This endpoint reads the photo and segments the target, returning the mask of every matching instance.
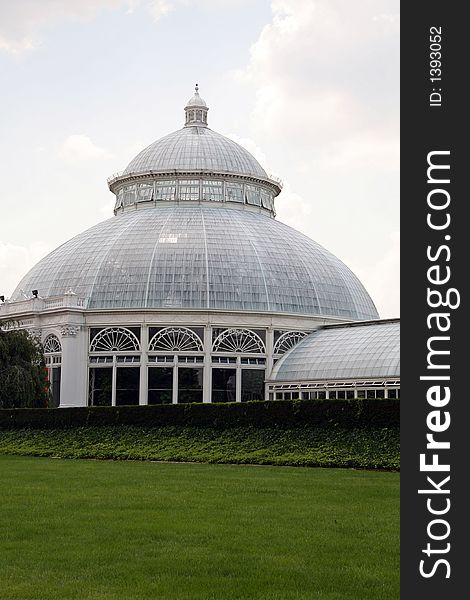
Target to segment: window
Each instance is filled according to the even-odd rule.
[[[149,351],[170,351],[181,352],[188,351],[192,352],[197,351],[203,351],[202,341],[196,333],[187,328],[167,327],[157,332],[152,338],[149,344]]]
[[[200,195],[199,190],[199,180],[179,180],[179,199],[184,201],[185,200],[199,200]]]
[[[267,191],[263,189],[260,190],[261,198],[261,203],[264,208],[271,210],[273,206],[272,195]]]
[[[112,403],[112,376],[113,368],[93,368],[95,367],[89,369],[89,406],[110,406]]]
[[[128,206],[135,203],[136,201],[136,191],[137,187],[134,183],[133,185],[125,186],[123,189],[123,207]]]
[[[202,402],[203,384],[203,369],[201,368],[178,367],[178,403],[185,403]]]
[[[203,180],[202,185],[202,199],[207,200],[223,201],[223,182],[219,181]]]
[[[226,201],[231,202],[238,202],[243,203],[243,185],[238,183],[226,183]]]
[[[47,336],[43,344],[44,354],[59,353],[62,351],[60,340],[54,335],[52,334]]]
[[[149,367],[148,372],[148,404],[168,404],[172,403],[173,385],[173,367]]]
[[[176,198],[176,180],[167,180],[165,181],[155,181],[155,199],[158,201],[170,201]]]
[[[279,336],[274,346],[274,354],[283,354],[298,343],[302,339],[308,334],[306,332],[294,331],[289,331],[291,332],[286,332]]]
[[[261,205],[260,192],[260,188],[256,186],[250,184],[246,184],[245,192],[246,202],[249,204],[260,206]]]
[[[214,368],[212,371],[212,402],[236,402],[236,369]]]
[[[138,184],[137,191],[137,201],[140,202],[149,201],[153,199],[153,183],[142,183]]]
[[[116,379],[116,406],[129,405],[139,405],[139,399],[140,367],[121,367],[117,368]]]
[[[263,342],[259,336],[254,331],[239,329],[228,329],[219,334],[213,344],[213,352],[227,352],[250,353],[265,353],[265,347]]]
[[[250,400],[264,400],[264,385],[265,373],[264,369],[242,369],[242,390],[241,399],[243,403]]]
[[[113,327],[102,330],[96,335],[93,338],[90,345],[90,352],[96,352],[140,351],[140,346],[139,341],[134,333],[125,328],[117,327]]]

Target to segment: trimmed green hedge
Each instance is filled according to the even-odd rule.
[[[156,405],[150,406],[94,407],[80,407],[53,409],[8,409],[0,410],[0,429],[30,428],[35,429],[56,429],[89,426],[129,425],[151,427],[173,426],[229,428],[234,427],[271,427],[282,428],[315,427],[322,426],[348,428],[398,428],[400,419],[399,412],[400,401],[395,399],[381,400],[354,399],[356,400],[261,401],[242,403]]]
[[[79,459],[84,458],[122,460],[144,460],[279,465],[400,470],[400,449],[399,430],[395,428],[359,428],[324,427],[282,428],[239,427],[226,428],[169,426],[157,427],[123,426],[80,427],[42,430],[24,429],[0,430],[0,454],[10,454]]]

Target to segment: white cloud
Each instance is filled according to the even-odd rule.
[[[175,3],[170,0],[150,0],[148,3],[148,9],[154,21],[157,21],[175,9]]]
[[[74,163],[88,161],[104,160],[112,158],[112,154],[105,149],[94,144],[88,136],[81,134],[72,134],[64,141],[59,150],[59,157],[69,163]]]
[[[113,9],[126,4],[125,0],[43,0],[5,0],[0,3],[0,49],[15,53],[35,48],[40,42],[38,38],[38,30],[47,25],[71,18],[91,18],[103,9]]]
[[[254,128],[261,134],[271,137],[280,136],[291,142],[308,139],[310,133],[319,145],[337,142],[369,129],[375,137],[398,138],[398,89],[393,89],[390,99],[390,79],[398,86],[397,34],[394,20],[399,18],[385,9],[397,6],[394,0],[362,0],[359,4],[343,0],[273,0],[272,5],[273,17],[271,23],[264,28],[252,49],[249,64],[234,74],[238,80],[252,87],[257,94],[253,117]],[[385,10],[377,18],[376,13],[381,8]]]
[[[92,18],[102,11],[124,9],[126,13],[130,15],[140,9],[145,10],[152,18],[156,22],[177,8],[188,6],[190,0],[0,0],[0,49],[14,54],[34,49],[41,45],[40,30],[47,26],[56,24],[65,20],[88,19]],[[202,5],[215,5],[219,8],[222,3],[228,5],[239,2],[241,0],[197,0]]]
[[[318,240],[338,254],[359,276],[376,301],[382,315],[398,314],[398,206],[399,139],[399,2],[395,0],[362,0],[358,4],[347,0],[272,0],[272,21],[265,26],[251,49],[248,64],[231,74],[254,98],[250,135],[265,149],[269,161],[280,175],[289,180],[276,204],[278,218]],[[353,240],[366,239],[366,244],[354,244]],[[370,252],[368,244],[374,247],[374,257]]]
[[[8,298],[18,284],[20,280],[31,267],[53,249],[44,241],[37,241],[32,243],[28,246],[22,246],[0,241],[0,294]]]
[[[234,141],[244,148],[253,155],[256,159],[266,171],[270,170],[267,163],[267,159],[265,153],[261,149],[256,143],[255,141],[250,138],[245,137],[241,137],[234,133],[230,133],[225,136]]]

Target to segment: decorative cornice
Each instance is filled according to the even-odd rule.
[[[72,337],[76,336],[80,329],[80,326],[76,325],[62,325],[60,328],[61,336],[64,337]]]

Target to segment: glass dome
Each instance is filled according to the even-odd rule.
[[[309,381],[322,380],[396,377],[400,377],[400,357],[399,353],[400,325],[398,320],[383,321],[359,324],[327,326],[308,335],[289,351],[275,364],[270,379],[279,382]]]
[[[326,316],[357,320],[377,318],[375,306],[359,280],[342,262],[318,244],[299,232],[249,207],[232,208],[226,205],[206,205],[165,206],[151,207],[122,213],[89,229],[61,246],[38,263],[22,280],[13,294],[13,300],[23,299],[23,290],[37,289],[41,297],[60,296],[69,290],[86,299],[88,308],[158,308],[227,309]]]
[[[196,126],[186,126],[158,140],[139,153],[127,166],[122,175],[127,175],[136,173],[157,172],[189,171],[214,172],[241,175],[263,179],[267,179],[268,175],[255,158],[246,150],[237,143],[206,127],[194,125]]]
[[[68,241],[37,264],[22,280],[13,295],[13,301],[24,299],[24,291],[37,290],[42,297],[63,296],[69,289],[85,300],[87,308],[108,309],[160,309],[164,308],[236,310],[320,316],[353,320],[373,319],[378,316],[374,304],[358,279],[341,261],[309,238],[274,219],[274,198],[281,190],[281,184],[269,177],[252,155],[241,146],[208,128],[207,119],[208,108],[197,88],[185,107],[186,123],[184,127],[152,144],[131,161],[125,171],[109,179],[109,187],[116,196],[115,216]]]

